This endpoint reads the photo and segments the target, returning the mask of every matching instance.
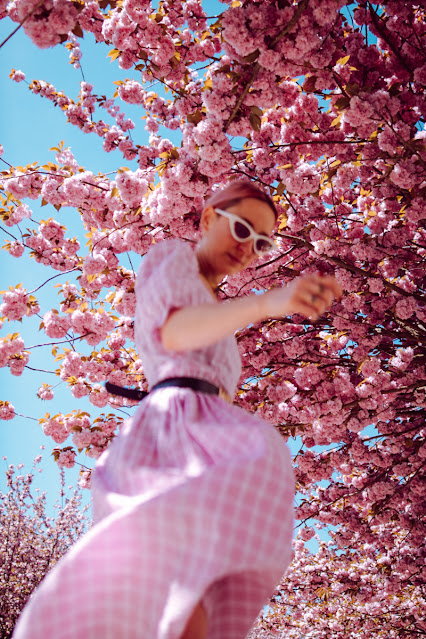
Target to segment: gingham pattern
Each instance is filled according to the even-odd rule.
[[[235,338],[232,336],[208,347],[187,352],[174,352],[173,356],[163,348],[160,337],[160,328],[166,320],[171,310],[185,306],[214,303],[211,294],[201,280],[198,273],[198,263],[191,245],[180,240],[168,240],[152,247],[142,262],[136,282],[136,291],[137,303],[135,321],[135,338],[145,374],[151,387],[159,381],[174,376],[199,377],[225,389],[232,398],[235,394],[236,388],[241,372],[241,362]]]
[[[120,435],[98,461],[93,480],[95,526],[50,572],[25,609],[13,635],[15,639],[179,639],[195,605],[201,599],[208,613],[208,639],[243,639],[289,563],[292,526],[293,474],[288,449],[274,427],[217,397],[179,388],[162,388],[145,398],[133,418],[126,423]],[[238,369],[238,361],[233,370],[234,377]]]

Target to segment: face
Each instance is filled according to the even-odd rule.
[[[200,245],[204,259],[208,264],[209,270],[216,275],[219,281],[226,275],[236,273],[246,268],[258,257],[254,250],[254,243],[253,239],[241,243],[232,236],[228,218],[216,213],[213,207],[207,207],[201,217],[201,227],[203,235]],[[275,216],[271,208],[266,202],[253,198],[244,198],[234,205],[229,207],[222,207],[227,211],[235,214],[247,221],[257,233],[271,236],[275,225]]]

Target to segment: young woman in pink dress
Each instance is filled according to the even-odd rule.
[[[310,275],[297,278],[288,286],[221,303],[214,292],[223,278],[247,268],[262,252],[274,249],[272,236],[277,214],[272,200],[252,183],[236,181],[211,196],[201,214],[201,238],[195,248],[183,240],[168,240],[153,246],[143,260],[136,281],[135,339],[151,391],[97,462],[92,481],[95,526],[53,568],[28,603],[15,629],[14,639],[244,639],[287,567],[291,557],[293,482],[291,459],[285,442],[274,427],[231,403],[242,370],[234,332],[250,323],[299,313],[314,320],[331,306],[340,289],[334,278]]]

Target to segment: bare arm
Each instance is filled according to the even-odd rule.
[[[268,318],[275,318],[298,313],[315,320],[331,306],[334,298],[341,296],[341,289],[334,278],[309,275],[297,278],[288,286],[271,290],[261,295],[255,294],[223,303],[215,303],[183,308],[172,313],[161,329],[161,337],[163,345],[167,350],[183,351],[199,349],[210,345],[232,334],[237,330],[251,323],[255,323]]]

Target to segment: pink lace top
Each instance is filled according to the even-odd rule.
[[[146,377],[150,387],[162,380],[171,377],[187,376],[205,380],[225,389],[233,398],[241,372],[241,362],[235,337],[231,336],[204,348],[184,352],[168,351],[163,347],[160,336],[160,329],[173,309],[215,302],[199,275],[198,262],[193,248],[185,241],[174,239],[164,241],[151,247],[141,264],[136,278],[136,290],[135,339]]]

